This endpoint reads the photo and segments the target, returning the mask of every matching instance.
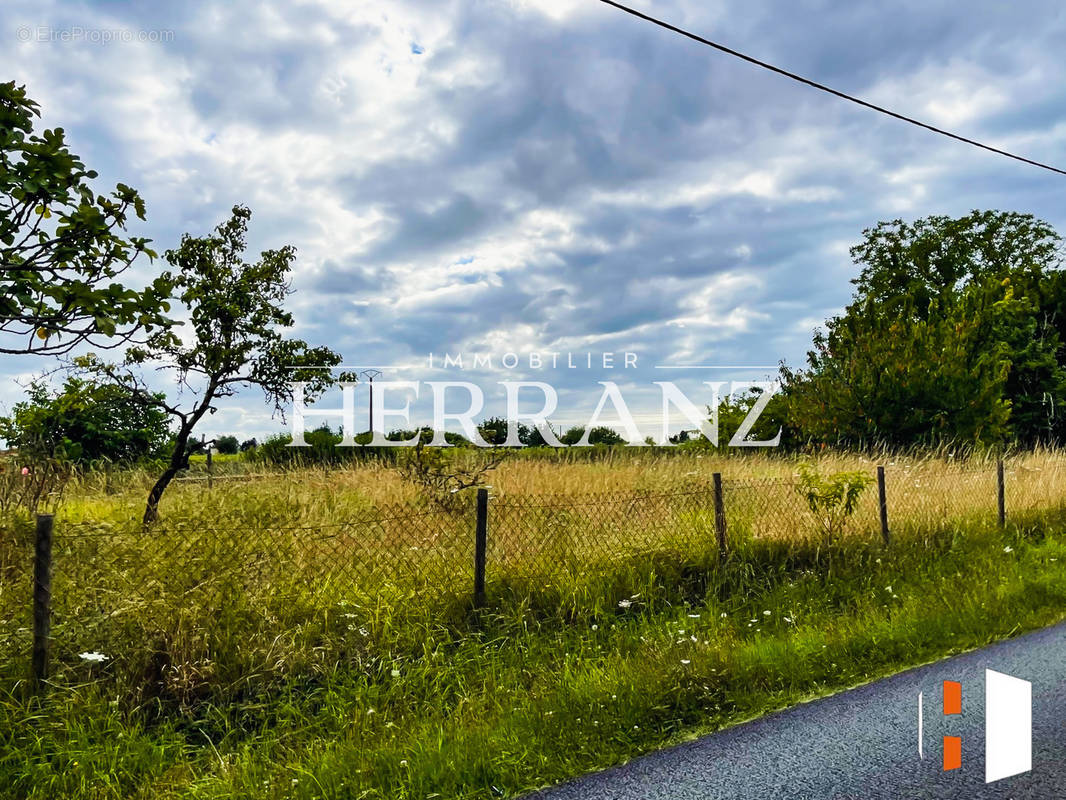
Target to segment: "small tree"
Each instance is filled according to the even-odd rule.
[[[168,415],[157,407],[146,405],[134,394],[120,386],[69,376],[60,392],[53,392],[43,381],[36,381],[29,386],[28,399],[15,405],[10,416],[0,418],[0,437],[19,451],[20,458],[29,463],[57,459],[82,468],[100,462],[130,463],[160,455],[168,439],[170,421]]]
[[[144,203],[136,191],[120,182],[110,196],[96,195],[88,182],[98,176],[68,149],[61,127],[33,134],[34,118],[39,116],[39,108],[14,81],[0,84],[0,331],[12,336],[0,342],[0,353],[64,354],[83,342],[107,349],[124,343],[140,331],[147,332],[170,323],[164,316],[170,289],[162,275],[143,291],[131,290],[117,281],[140,253],[155,258],[147,239],[123,236],[129,212],[144,220]]]
[[[183,236],[179,248],[166,252],[166,259],[178,272],[166,276],[180,292],[179,299],[189,310],[188,330],[182,339],[169,330],[155,332],[143,346],[130,347],[122,365],[107,364],[92,356],[77,360],[77,364],[104,375],[135,394],[146,405],[163,409],[175,419],[177,427],[169,462],[148,495],[143,521],[147,525],[157,518],[160,498],[177,473],[188,466],[188,444],[195,427],[206,414],[215,410],[215,402],[242,387],[259,387],[276,412],[284,416],[285,406],[292,401],[292,382],[303,382],[305,398],[313,398],[333,382],[329,370],[314,368],[339,365],[341,358],[326,347],[313,348],[301,340],[284,338],[278,329],[291,328],[295,320],[280,306],[290,291],[288,278],[296,251],[290,246],[262,252],[255,264],[243,261],[250,210],[241,206],[233,206],[231,219],[217,226],[213,234],[202,237]],[[188,406],[165,400],[149,389],[140,372],[149,361],[174,372],[182,389],[194,392],[195,398]]]
[[[827,544],[832,544],[835,537],[839,537],[849,519],[856,509],[862,493],[873,480],[869,475],[861,471],[841,472],[823,478],[811,464],[800,464],[799,469],[800,480],[797,490],[807,503],[825,533]]]
[[[239,448],[239,443],[237,437],[230,435],[219,436],[215,440],[215,449],[219,454],[228,455],[232,455],[237,453]]]
[[[405,452],[397,468],[401,478],[419,488],[427,498],[444,510],[449,512],[458,510],[465,495],[465,490],[482,485],[482,478],[497,467],[510,452],[505,449],[493,447],[484,459],[479,451],[475,456],[452,448],[428,447],[428,439],[433,435],[430,430],[430,437],[421,436],[416,444]]]

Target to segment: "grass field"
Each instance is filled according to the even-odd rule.
[[[886,466],[893,544],[881,545],[875,490],[867,491],[843,538],[829,546],[793,486],[797,462],[766,456],[611,454],[602,460],[563,456],[512,459],[491,474],[489,606],[477,611],[470,606],[471,514],[462,501],[456,513],[435,509],[393,470],[372,463],[339,470],[265,471],[238,460],[216,466],[259,473],[257,478],[177,483],[162,502],[163,526],[145,535],[136,524],[152,475],[137,472],[88,476],[69,489],[57,513],[53,679],[44,698],[27,698],[29,519],[8,517],[0,531],[0,784],[10,797],[399,798],[512,796],[812,696],[1057,620],[1066,612],[1065,455],[1049,451],[1019,455],[1006,461],[1008,527],[997,527],[994,460],[935,455],[870,458],[831,454],[818,460],[822,473]],[[719,555],[705,489],[715,471],[725,475],[730,549]],[[81,659],[83,650],[108,655],[103,663]]]

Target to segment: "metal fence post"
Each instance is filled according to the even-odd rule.
[[[485,584],[485,579],[487,555],[487,530],[488,490],[484,488],[479,488],[477,492],[475,543],[474,603],[476,607],[483,607],[486,601]]]
[[[715,514],[715,527],[719,554],[724,554],[726,550],[726,519],[724,503],[724,496],[722,482],[722,474],[715,472],[713,476],[714,502]]]
[[[997,491],[998,513],[998,523],[1001,528],[1005,527],[1006,516],[1005,501],[1005,489],[1004,462],[1000,458],[997,463]]]
[[[885,469],[880,464],[877,468],[877,477],[879,500],[879,508],[881,532],[884,545],[889,545],[890,541],[890,532],[889,528],[885,476]]]
[[[51,613],[52,546],[54,516],[50,514],[37,514],[36,519],[33,603],[33,631],[31,689],[37,691],[47,676]]]

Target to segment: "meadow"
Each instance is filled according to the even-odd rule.
[[[0,529],[0,784],[4,797],[481,798],[512,796],[807,698],[1058,620],[1066,613],[1066,537],[1066,455],[1055,450],[1012,454],[1005,460],[1007,526],[998,526],[995,457],[946,450],[878,455],[824,453],[812,460],[822,475],[885,468],[891,542],[881,540],[876,487],[868,487],[840,535],[832,540],[795,487],[800,457],[622,450],[522,455],[505,461],[490,474],[488,598],[482,609],[472,605],[473,497],[464,492],[441,506],[386,463],[278,470],[239,459],[218,460],[210,488],[199,463],[167,492],[160,524],[145,533],[138,524],[152,473],[141,470],[86,474],[68,486],[56,511],[52,674],[45,693],[27,694],[32,523],[26,514],[7,512]],[[728,547],[719,551],[709,488],[714,472],[724,476]]]

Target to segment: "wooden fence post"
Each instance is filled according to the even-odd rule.
[[[207,482],[209,489],[213,488],[213,468],[212,445],[208,445],[206,455]]]
[[[1006,516],[1005,501],[1005,487],[1004,464],[1003,460],[999,459],[997,463],[997,491],[998,513],[998,523],[1001,528],[1005,527]]]
[[[724,554],[726,550],[726,519],[724,501],[724,497],[721,473],[715,472],[713,476],[714,502],[715,514],[715,527],[717,538],[717,542],[720,556]]]
[[[885,469],[880,464],[877,468],[877,477],[879,500],[879,508],[881,532],[884,545],[889,545],[890,541],[890,534],[888,518],[887,500],[885,478]]]
[[[31,685],[31,691],[39,691],[47,676],[51,613],[52,545],[54,516],[50,514],[37,514],[36,519],[33,603],[33,631]]]
[[[477,495],[475,542],[474,603],[476,607],[480,608],[484,606],[486,601],[485,582],[487,555],[487,530],[488,490],[484,488],[478,488]]]

